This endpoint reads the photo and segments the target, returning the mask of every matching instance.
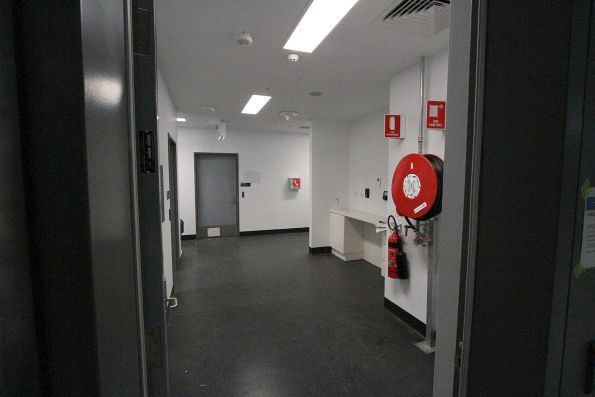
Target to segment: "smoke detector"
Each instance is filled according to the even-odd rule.
[[[253,39],[250,33],[243,31],[238,37],[237,35],[236,41],[239,45],[243,47],[247,47],[251,45],[253,43]]]
[[[283,111],[279,114],[287,121],[288,121],[299,115],[299,113],[294,111]]]
[[[287,58],[288,58],[289,63],[297,63],[299,60],[299,55],[297,54],[288,54]]]

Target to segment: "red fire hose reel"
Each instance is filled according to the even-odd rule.
[[[437,156],[430,154],[423,155],[413,153],[407,155],[400,161],[395,170],[392,181],[392,196],[398,214],[407,218],[418,220],[427,220],[437,215],[441,212],[443,167],[443,160]]]

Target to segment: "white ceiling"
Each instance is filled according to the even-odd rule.
[[[177,112],[190,115],[188,126],[214,126],[212,120],[221,119],[229,123],[230,128],[283,130],[286,125],[294,129],[310,120],[327,119],[348,121],[378,110],[388,110],[389,80],[398,71],[415,63],[419,56],[432,54],[448,46],[448,30],[434,36],[399,31],[381,23],[379,19],[392,6],[400,0],[360,0],[351,11],[312,54],[301,54],[299,64],[289,64],[286,57],[289,52],[282,47],[308,5],[309,0],[156,0],[158,66],[165,80]],[[257,116],[240,115],[244,105],[253,93],[272,95],[273,98]],[[234,38],[245,29],[253,35],[254,43],[249,47],[239,47]],[[293,123],[282,122],[279,112],[284,110],[295,110],[301,114]],[[204,106],[216,107],[216,113],[202,112]],[[308,96],[311,91],[320,91],[324,94],[319,97]]]

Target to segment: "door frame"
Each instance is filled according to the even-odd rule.
[[[467,374],[466,355],[468,351],[470,315],[473,304],[473,288],[475,247],[477,228],[477,202],[479,195],[479,173],[481,156],[483,88],[486,12],[486,0],[473,2],[455,2],[451,4],[447,102],[449,106],[446,132],[447,138],[445,157],[448,162],[444,177],[443,209],[438,241],[441,262],[438,280],[439,297],[436,308],[436,348],[434,366],[433,393],[434,397],[448,395],[456,396],[463,395]],[[450,130],[458,133],[449,134]]]
[[[571,61],[569,65],[569,75],[566,132],[563,167],[562,186],[560,197],[560,205],[554,286],[544,396],[558,396],[562,391],[562,379],[564,372],[564,355],[566,347],[566,334],[574,265],[579,261],[581,240],[575,236],[582,234],[582,229],[577,227],[578,222],[582,228],[582,207],[578,203],[583,200],[578,199],[579,186],[583,182],[580,178],[582,162],[585,106],[587,91],[587,74],[589,59],[589,51],[591,42],[590,31],[593,27],[592,23],[593,15],[591,0],[574,0],[573,7],[571,42]],[[567,194],[572,191],[576,194]]]
[[[240,230],[240,209],[239,204],[240,200],[239,193],[239,157],[238,153],[202,152],[194,152],[194,171],[195,193],[195,215],[196,235],[196,239],[198,239],[199,218],[199,193],[200,189],[199,182],[199,177],[197,169],[199,159],[202,155],[204,157],[213,156],[224,156],[233,157],[235,160],[236,170],[235,174],[236,198],[236,224],[235,237],[239,236]]]
[[[170,211],[169,215],[171,232],[172,254],[172,264],[174,269],[178,270],[181,258],[180,235],[179,215],[178,194],[177,161],[177,143],[169,133],[168,136],[168,163],[169,191]]]

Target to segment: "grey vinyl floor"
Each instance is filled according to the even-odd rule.
[[[168,317],[170,388],[172,397],[203,396],[432,396],[433,356],[424,354],[412,344],[421,340],[383,307],[383,279],[378,268],[364,261],[342,262],[329,254],[308,255],[308,234],[287,234],[183,241],[183,261],[174,278],[175,294],[179,300],[179,306],[171,310]]]

